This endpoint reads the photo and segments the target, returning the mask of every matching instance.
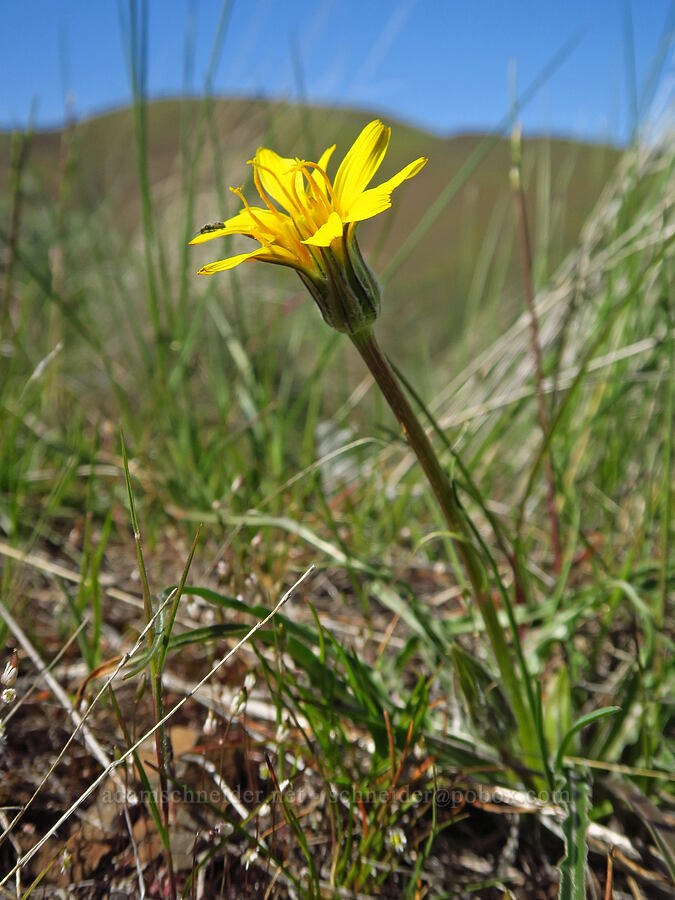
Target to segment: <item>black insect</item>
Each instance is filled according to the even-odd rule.
[[[225,222],[216,222],[214,223],[205,225],[200,229],[199,233],[202,234],[208,233],[225,227]]]

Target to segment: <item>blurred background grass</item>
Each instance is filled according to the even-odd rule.
[[[30,163],[21,175],[21,238],[13,280],[28,276],[30,282],[13,314],[34,339],[14,361],[26,378],[61,338],[64,348],[50,368],[64,376],[57,404],[50,407],[50,426],[87,420],[91,405],[105,418],[121,419],[132,438],[152,428],[152,454],[167,461],[163,440],[175,440],[173,418],[188,417],[200,443],[218,442],[223,423],[236,416],[236,427],[245,427],[245,417],[231,409],[232,385],[246,375],[214,336],[214,319],[233,332],[266,395],[249,414],[277,403],[272,393],[279,378],[304,395],[320,387],[324,403],[340,406],[363,377],[348,348],[333,351],[343,355],[339,379],[328,369],[319,384],[300,386],[316,365],[316,348],[335,344],[292,273],[249,266],[221,280],[196,279],[193,272],[213,255],[213,246],[186,250],[184,244],[204,222],[220,220],[235,211],[235,198],[224,189],[230,184],[252,186],[246,160],[261,143],[306,156],[307,135],[321,135],[320,149],[336,141],[343,152],[367,119],[363,114],[317,109],[305,110],[261,102],[215,101],[209,104],[207,129],[197,101],[165,101],[148,107],[146,162],[152,206],[149,234],[144,231],[133,114],[125,110],[57,132],[37,134],[30,139]],[[508,142],[498,141],[386,287],[380,331],[387,346],[430,396],[458,369],[457,361],[484,348],[521,310],[521,284],[508,179]],[[611,147],[541,139],[526,142],[524,170],[535,244],[535,281],[542,285],[568,253],[620,154]],[[481,136],[443,140],[397,124],[384,177],[415,156],[426,154],[432,159],[420,188],[401,192],[400,202],[383,220],[362,225],[361,243],[377,271],[383,271],[411,228],[481,144]],[[208,472],[194,459],[175,487],[184,498],[192,493],[188,470],[203,483],[193,487],[204,504],[219,498],[238,472],[226,470],[222,456],[212,457],[221,474]],[[0,141],[5,216],[9,216],[12,140],[8,134]],[[285,454],[310,440],[296,424],[284,433]],[[214,479],[214,494],[202,488]],[[272,418],[286,418],[280,409]]]

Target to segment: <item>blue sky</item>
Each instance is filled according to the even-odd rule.
[[[525,130],[624,142],[630,135],[636,98],[644,114],[644,95],[667,25],[673,26],[675,2],[665,0],[467,0],[231,0],[222,54],[214,73],[214,93],[295,98],[302,92],[312,102],[355,106],[417,124],[440,133],[495,128],[509,108],[514,72],[520,91],[526,88],[566,41],[578,35],[579,43],[522,113]],[[63,121],[67,94],[76,118],[125,104],[130,95],[120,17],[128,19],[128,3],[114,0],[24,0],[3,4],[0,52],[6,73],[0,99],[0,127],[25,125],[32,107],[36,124],[50,127]],[[213,0],[148,0],[148,91],[151,96],[179,95],[186,85],[197,94],[203,86],[222,3]],[[660,81],[660,98],[675,96],[675,51],[671,33]],[[195,60],[186,77],[186,39]]]

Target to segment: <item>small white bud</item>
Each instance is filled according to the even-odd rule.
[[[18,654],[16,650],[14,650],[10,659],[6,664],[1,676],[0,677],[0,683],[7,687],[13,687],[16,682],[18,674]]]
[[[60,870],[62,875],[67,874],[70,870],[72,866],[72,858],[70,852],[66,849],[64,849],[61,854],[59,859],[60,865]]]
[[[237,715],[245,708],[247,701],[247,693],[244,687],[234,695],[230,704],[230,711],[233,715]]]
[[[385,842],[387,846],[398,854],[402,854],[404,852],[407,845],[407,839],[405,834],[401,828],[396,827],[387,830],[385,837]]]
[[[200,607],[199,603],[196,598],[195,598],[187,602],[186,606],[186,610],[189,617],[196,620],[199,616],[200,611]]]
[[[213,710],[209,709],[206,719],[203,726],[202,730],[205,735],[212,735],[216,732],[217,728],[217,720]]]

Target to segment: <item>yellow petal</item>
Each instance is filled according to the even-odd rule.
[[[428,158],[419,158],[406,166],[398,173],[377,187],[382,188],[387,188],[390,192],[399,186],[402,182],[415,176],[428,162]]]
[[[363,192],[358,197],[345,217],[345,222],[353,222],[362,221],[383,212],[391,206],[390,198],[392,191],[404,181],[413,177],[422,169],[428,160],[424,158],[419,158],[405,167],[398,173],[377,187]]]
[[[231,269],[251,259],[258,258],[265,255],[269,256],[267,248],[261,247],[254,251],[249,253],[240,254],[226,259],[207,264],[200,269],[197,274],[210,275],[214,273]]]
[[[279,221],[282,216],[282,213],[275,214],[266,209],[251,207],[242,211],[223,223],[219,223],[220,227],[208,226],[189,242],[193,245],[199,244],[215,238],[236,234],[241,234],[255,236],[262,233],[267,237],[273,236],[279,229]]]
[[[318,162],[318,167],[326,171],[327,165],[336,147],[335,144],[330,147],[326,149],[320,158]]]
[[[377,119],[365,127],[346,155],[337,172],[334,185],[338,205],[343,215],[348,215],[352,205],[367,186],[380,166],[388,145],[391,130]]]
[[[313,246],[328,247],[335,238],[341,236],[343,232],[343,224],[341,218],[336,212],[332,212],[329,217],[326,223],[319,228],[313,236],[302,243]]]
[[[306,177],[310,180],[315,189],[321,195],[325,197],[328,191],[325,177],[317,171],[317,167],[325,174],[327,165],[335,149],[335,144],[324,151],[319,160],[316,167],[312,165],[306,167],[304,171]]]
[[[347,223],[362,221],[377,215],[387,210],[391,205],[391,191],[378,187],[364,191],[352,205],[350,212],[345,218]]]
[[[297,163],[295,159],[285,158],[270,149],[259,147],[253,162],[257,169],[264,192],[290,212],[296,207],[293,198],[298,185],[302,186],[302,176],[297,170]]]
[[[247,212],[242,212],[223,223],[218,223],[215,225],[206,225],[190,242],[191,245],[199,244],[205,242],[214,238],[239,233],[247,233],[252,223],[250,217]]]

